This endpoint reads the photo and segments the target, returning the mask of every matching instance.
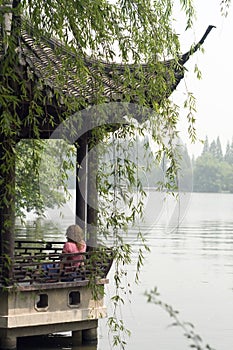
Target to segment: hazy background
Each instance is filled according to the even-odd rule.
[[[197,18],[195,22],[194,30],[190,30],[185,31],[185,24],[183,16],[178,11],[175,15],[176,20],[177,32],[180,36],[182,52],[186,52],[194,42],[198,42],[209,25],[214,25],[217,27],[211,31],[203,46],[205,52],[198,51],[186,65],[188,71],[185,78],[179,85],[177,89],[172,95],[175,103],[179,105],[181,110],[181,120],[179,126],[181,139],[187,144],[190,155],[199,155],[203,146],[199,141],[196,145],[191,145],[188,139],[187,126],[184,109],[182,107],[186,88],[193,93],[197,100],[196,126],[198,134],[198,138],[204,140],[207,134],[210,142],[219,136],[224,150],[228,140],[231,141],[233,134],[232,91],[233,71],[233,43],[232,39],[233,27],[233,8],[231,8],[227,18],[221,16],[220,7],[220,0],[197,0],[193,2],[197,11]],[[193,71],[195,63],[197,64],[202,73],[202,79],[198,81]]]

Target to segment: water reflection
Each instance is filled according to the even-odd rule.
[[[55,223],[54,221],[50,220],[37,219],[35,220],[27,221],[26,224],[22,225],[19,223],[16,224],[16,238],[19,240],[46,240],[51,241],[56,240],[65,241],[65,231],[66,227],[64,225],[62,226]]]
[[[17,349],[20,350],[53,350],[57,349],[66,350],[97,350],[97,344],[84,344],[77,346],[72,345],[72,338],[70,334],[69,333],[66,333],[62,334],[58,334],[43,336],[23,337],[18,339]]]

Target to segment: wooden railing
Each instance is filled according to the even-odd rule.
[[[26,284],[45,283],[68,282],[95,279],[102,279],[106,277],[111,267],[113,260],[113,250],[105,247],[100,247],[93,250],[89,250],[85,253],[65,254],[62,253],[63,242],[49,242],[17,241],[15,243],[15,255],[12,264],[12,280],[10,284]],[[4,261],[0,256],[0,284],[6,284],[1,272]]]
[[[48,241],[48,242],[40,240],[41,241],[23,240],[16,240],[15,243],[15,256],[18,256],[23,254],[32,255],[39,254],[58,253],[62,253],[62,249],[64,244],[64,242],[56,242]]]

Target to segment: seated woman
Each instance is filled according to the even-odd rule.
[[[66,232],[67,242],[64,244],[62,252],[63,254],[67,254],[82,253],[86,252],[86,244],[84,240],[83,239],[83,231],[79,225],[72,225],[68,227]],[[84,260],[84,256],[80,254],[81,255],[74,255],[66,257],[66,262],[63,266],[65,267],[66,272],[73,271],[72,267],[79,267],[82,262],[83,258]]]

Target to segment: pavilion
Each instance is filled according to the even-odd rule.
[[[75,341],[80,340],[80,331],[82,336],[95,337],[98,318],[106,316],[106,310],[103,304],[103,297],[93,300],[89,286],[90,277],[97,272],[96,283],[102,287],[108,282],[107,275],[111,266],[113,257],[112,252],[107,250],[104,258],[97,254],[94,261],[91,252],[87,253],[85,265],[75,280],[64,279],[64,271],[58,262],[61,254],[61,245],[49,242],[43,245],[36,242],[20,242],[15,240],[14,233],[14,217],[13,206],[6,205],[3,197],[4,189],[8,182],[14,183],[14,175],[11,170],[10,174],[5,173],[0,194],[0,309],[0,336],[2,349],[12,349],[16,347],[17,337],[28,335],[45,334],[57,331],[72,330]],[[28,25],[20,32],[17,45],[17,65],[14,70],[19,79],[26,81],[25,92],[25,97],[17,107],[17,113],[20,120],[20,127],[15,134],[15,142],[25,139],[34,138],[48,139],[69,116],[90,106],[94,106],[98,104],[119,103],[120,109],[124,102],[135,104],[140,104],[125,73],[130,72],[134,77],[135,84],[140,85],[140,79],[137,68],[150,84],[157,76],[156,71],[151,71],[150,64],[143,64],[139,66],[100,62],[88,56],[84,56],[82,62],[86,69],[87,75],[80,77],[75,61],[75,55],[64,47],[55,39],[41,37],[39,41],[34,38],[32,26]],[[159,104],[161,100],[170,96],[184,76],[185,64],[193,53],[202,45],[213,26],[209,26],[200,41],[186,53],[180,56],[178,64],[175,60],[171,59],[159,63],[163,70],[166,87],[162,95],[148,96],[145,85],[143,92],[152,108],[154,101]],[[85,223],[85,217],[89,225],[94,224],[96,219],[96,211],[86,203],[82,195],[82,188],[86,189],[88,198],[91,187],[92,172],[88,172],[88,185],[76,182],[76,216],[79,224]],[[81,127],[74,139],[74,144],[78,145],[77,154],[77,165],[81,163],[89,151],[93,142],[92,127],[88,120],[84,119]],[[32,101],[37,99],[35,92],[35,85],[40,91],[40,114],[37,119],[37,128],[39,135],[34,135],[34,129],[29,116]],[[1,163],[5,160],[3,143],[11,142],[6,135],[0,135],[0,153]],[[35,272],[41,271],[42,263],[48,259],[53,264],[51,269],[43,275]],[[0,64],[3,65],[7,54],[2,50],[0,54]],[[12,221],[12,225],[2,231],[6,221]],[[117,127],[117,122],[110,121],[109,124],[113,129]],[[5,263],[9,257],[13,261],[10,265]],[[12,89],[16,89],[14,82],[10,81]],[[81,117],[87,118],[88,115],[80,113]],[[173,77],[169,76],[172,68],[174,73]],[[140,120],[141,114],[134,116]],[[64,64],[67,64],[65,71],[64,77]],[[3,42],[0,37],[0,48]],[[14,201],[13,197],[7,199]]]

